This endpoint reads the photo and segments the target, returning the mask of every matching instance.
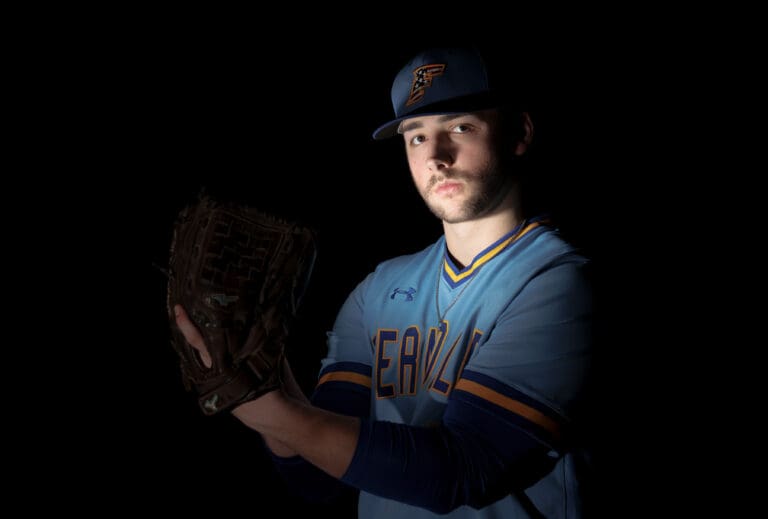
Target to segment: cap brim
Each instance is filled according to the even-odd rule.
[[[399,134],[398,129],[403,121],[416,117],[440,115],[453,114],[467,113],[483,109],[482,107],[477,109],[469,110],[442,110],[431,112],[423,112],[410,114],[388,122],[376,129],[373,133],[373,138],[376,140],[382,140],[393,137]]]
[[[414,114],[412,115],[406,116],[390,121],[379,127],[372,134],[374,140],[382,140],[393,137],[397,135],[399,126],[402,121],[410,118],[429,114]]]
[[[463,113],[468,113],[498,107],[501,100],[495,92],[485,92],[483,93],[431,104],[401,117],[392,120],[378,127],[372,134],[374,140],[381,140],[393,137],[398,134],[397,130],[401,122],[410,118],[426,116]]]

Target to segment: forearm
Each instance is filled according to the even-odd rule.
[[[276,438],[266,435],[262,435],[265,443],[271,452],[280,457],[286,458],[296,456],[297,452],[288,447],[288,446]]]
[[[288,360],[284,360],[282,366],[283,389],[289,396],[302,402],[309,404],[309,400],[303,392],[297,382],[287,361]],[[296,456],[297,452],[287,446],[276,437],[263,435],[264,440],[268,448],[277,456],[285,458]]]
[[[346,471],[354,454],[357,445],[360,423],[358,418],[340,415],[312,406],[306,402],[287,396],[283,391],[274,391],[236,408],[232,413],[247,426],[262,434],[275,454],[291,451],[288,455],[297,454],[335,478],[340,478]]]

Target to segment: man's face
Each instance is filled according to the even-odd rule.
[[[507,193],[506,185],[507,177],[500,171],[500,159],[496,145],[496,133],[499,125],[498,114],[494,109],[470,113],[416,117],[403,122],[401,129],[404,138],[407,156],[414,183],[430,210],[439,218],[448,223],[457,223],[474,219],[487,214],[497,207]]]

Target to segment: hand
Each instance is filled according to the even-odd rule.
[[[204,342],[203,336],[189,318],[186,312],[181,305],[175,305],[174,308],[176,323],[189,345],[193,347],[198,353],[205,367],[210,368],[212,365],[212,359]]]

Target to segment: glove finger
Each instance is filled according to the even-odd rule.
[[[204,365],[209,368],[212,366],[212,358],[205,344],[203,337],[199,331],[189,318],[186,312],[181,305],[175,305],[174,310],[176,318],[176,323],[188,344],[197,351]]]

